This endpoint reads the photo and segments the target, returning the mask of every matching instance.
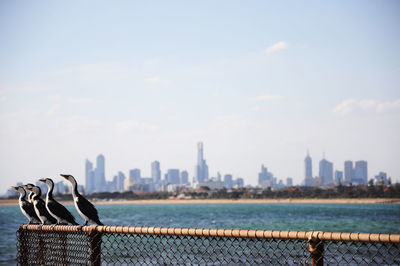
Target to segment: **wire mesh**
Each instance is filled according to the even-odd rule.
[[[399,235],[391,235],[383,241],[376,240],[372,241],[335,240],[311,238],[312,233],[296,232],[289,234],[285,231],[258,231],[253,234],[246,230],[242,230],[234,236],[231,230],[227,231],[223,230],[210,233],[210,229],[191,229],[155,228],[115,227],[84,227],[82,231],[77,230],[75,226],[68,226],[42,229],[34,226],[26,227],[21,226],[17,233],[18,243],[18,265],[311,265],[400,265],[400,256]]]

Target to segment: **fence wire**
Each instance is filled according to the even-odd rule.
[[[191,229],[99,226],[84,227],[81,231],[75,226],[57,226],[53,228],[48,226],[28,225],[22,225],[17,233],[18,265],[400,265],[400,235],[379,235],[368,240],[365,236],[354,240],[354,234],[347,237],[340,237],[346,240],[335,240],[333,233],[321,233],[316,236],[311,232],[265,231],[243,230]]]

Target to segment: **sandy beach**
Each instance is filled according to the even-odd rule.
[[[177,199],[159,200],[155,199],[147,200],[124,200],[102,201],[91,201],[95,204],[240,204],[253,203],[257,204],[268,203],[330,203],[344,204],[342,203],[361,204],[386,203],[400,204],[400,198],[355,198],[321,199],[292,199],[289,198],[285,199],[240,199],[236,200],[228,199],[187,199],[181,200]],[[2,199],[0,202],[0,206],[7,206],[18,205],[17,200],[13,199]],[[72,201],[61,201],[62,204],[73,204]]]

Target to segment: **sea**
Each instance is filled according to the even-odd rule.
[[[267,204],[253,203],[240,203],[238,204],[131,204],[97,205],[100,218],[104,224],[111,225],[158,227],[205,228],[278,230],[344,232],[381,233],[400,233],[400,204],[316,204],[306,203],[298,204],[292,203],[288,204],[280,203]],[[16,232],[21,223],[26,223],[27,219],[21,213],[18,206],[0,206],[0,265],[16,265]],[[72,204],[66,206],[75,216],[78,223],[83,222]]]

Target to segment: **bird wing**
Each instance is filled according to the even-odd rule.
[[[77,224],[74,217],[68,210],[65,206],[64,206],[55,200],[53,198],[52,200],[48,200],[47,205],[48,209],[56,216],[67,221],[72,224]]]
[[[99,220],[98,213],[94,205],[85,198],[81,196],[78,199],[77,203],[78,207],[82,213],[86,215],[89,218],[98,224],[102,224]]]
[[[28,202],[23,202],[22,207],[24,210],[29,216],[34,218],[38,220],[39,222],[39,218],[37,216],[36,212],[35,212],[33,204]]]
[[[36,207],[38,208],[40,215],[42,215],[44,216],[53,224],[57,222],[57,220],[52,216],[50,214],[47,210],[45,206],[45,202],[41,199],[39,199],[37,204]]]

